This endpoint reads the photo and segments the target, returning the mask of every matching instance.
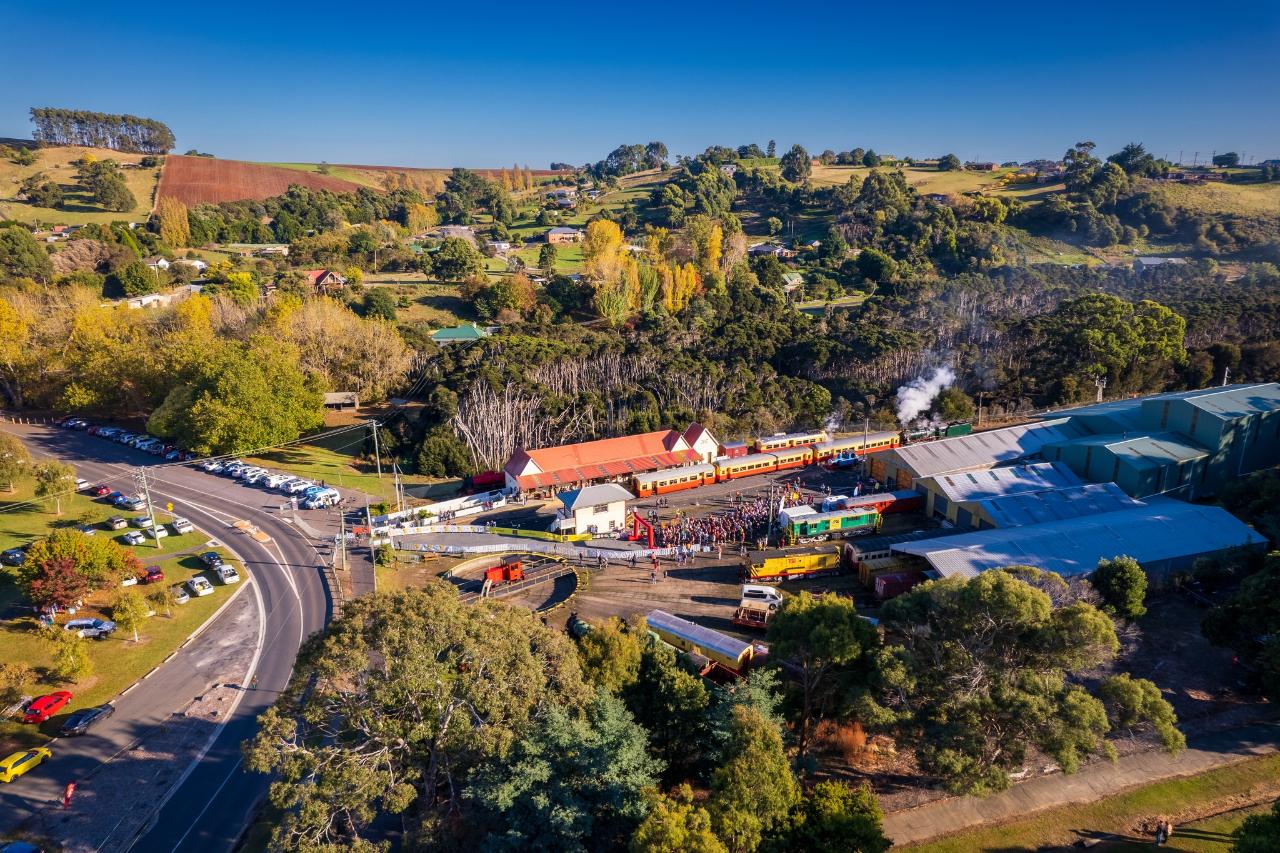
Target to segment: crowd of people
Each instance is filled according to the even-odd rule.
[[[806,490],[798,485],[782,484],[781,489],[762,494],[750,495],[734,492],[729,497],[731,504],[729,509],[692,517],[681,512],[675,519],[654,523],[655,546],[661,548],[685,546],[747,545],[758,548],[766,547],[773,510],[780,500],[788,506],[821,501],[823,495]]]

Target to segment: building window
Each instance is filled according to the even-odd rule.
[[[599,505],[592,507],[592,514],[603,514],[607,513],[609,509],[608,505]]]

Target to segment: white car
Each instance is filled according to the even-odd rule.
[[[132,546],[141,545],[145,540],[145,538],[141,532],[136,530],[125,533],[122,538],[125,544]]]
[[[180,535],[190,533],[194,531],[194,526],[187,519],[179,517],[175,517],[171,523],[173,530]]]
[[[116,625],[113,621],[90,618],[72,619],[64,625],[64,630],[73,631],[79,636],[85,638],[104,638],[116,630]]]
[[[190,602],[190,595],[183,585],[175,585],[171,587],[171,596],[174,603],[181,605]]]
[[[200,468],[205,471],[211,473],[220,473],[224,468],[223,463],[214,459],[210,459],[200,463]]]
[[[216,567],[214,570],[222,584],[233,584],[239,582],[240,578],[238,572],[229,564],[224,563]]]
[[[308,489],[318,485],[310,480],[300,479],[289,484],[287,492],[292,495],[300,495]]]
[[[146,535],[154,539],[165,538],[170,534],[164,525],[156,525],[153,527],[149,527],[144,532]]]
[[[135,527],[143,529],[150,528],[153,524],[152,519],[148,516],[138,516],[131,519],[130,523]]]
[[[266,488],[274,490],[278,489],[284,484],[294,479],[290,476],[285,474],[273,474],[268,476],[262,481]]]
[[[250,473],[243,478],[243,482],[250,485],[262,485],[273,475],[268,471],[264,469],[259,469]]]
[[[186,586],[190,594],[195,597],[201,597],[209,595],[214,592],[214,588],[210,582],[202,577],[196,577],[186,582]]]
[[[76,491],[84,491],[90,487],[90,482],[82,478],[76,478]]]

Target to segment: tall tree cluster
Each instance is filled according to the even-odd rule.
[[[29,111],[35,128],[34,135],[36,140],[47,145],[73,145],[104,148],[133,153],[165,154],[176,144],[174,134],[165,124],[157,120],[129,115],[108,114],[90,111],[47,107],[33,108]]]

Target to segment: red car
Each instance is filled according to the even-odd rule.
[[[108,486],[104,484],[100,484],[92,488],[92,494],[97,497],[102,497],[111,493],[112,489]]]
[[[35,724],[43,723],[65,707],[73,698],[71,693],[66,691],[60,691],[38,697],[33,700],[26,706],[22,720],[24,723]]]
[[[142,584],[151,584],[163,581],[165,576],[160,566],[156,565],[146,567],[144,576],[138,578]]]

